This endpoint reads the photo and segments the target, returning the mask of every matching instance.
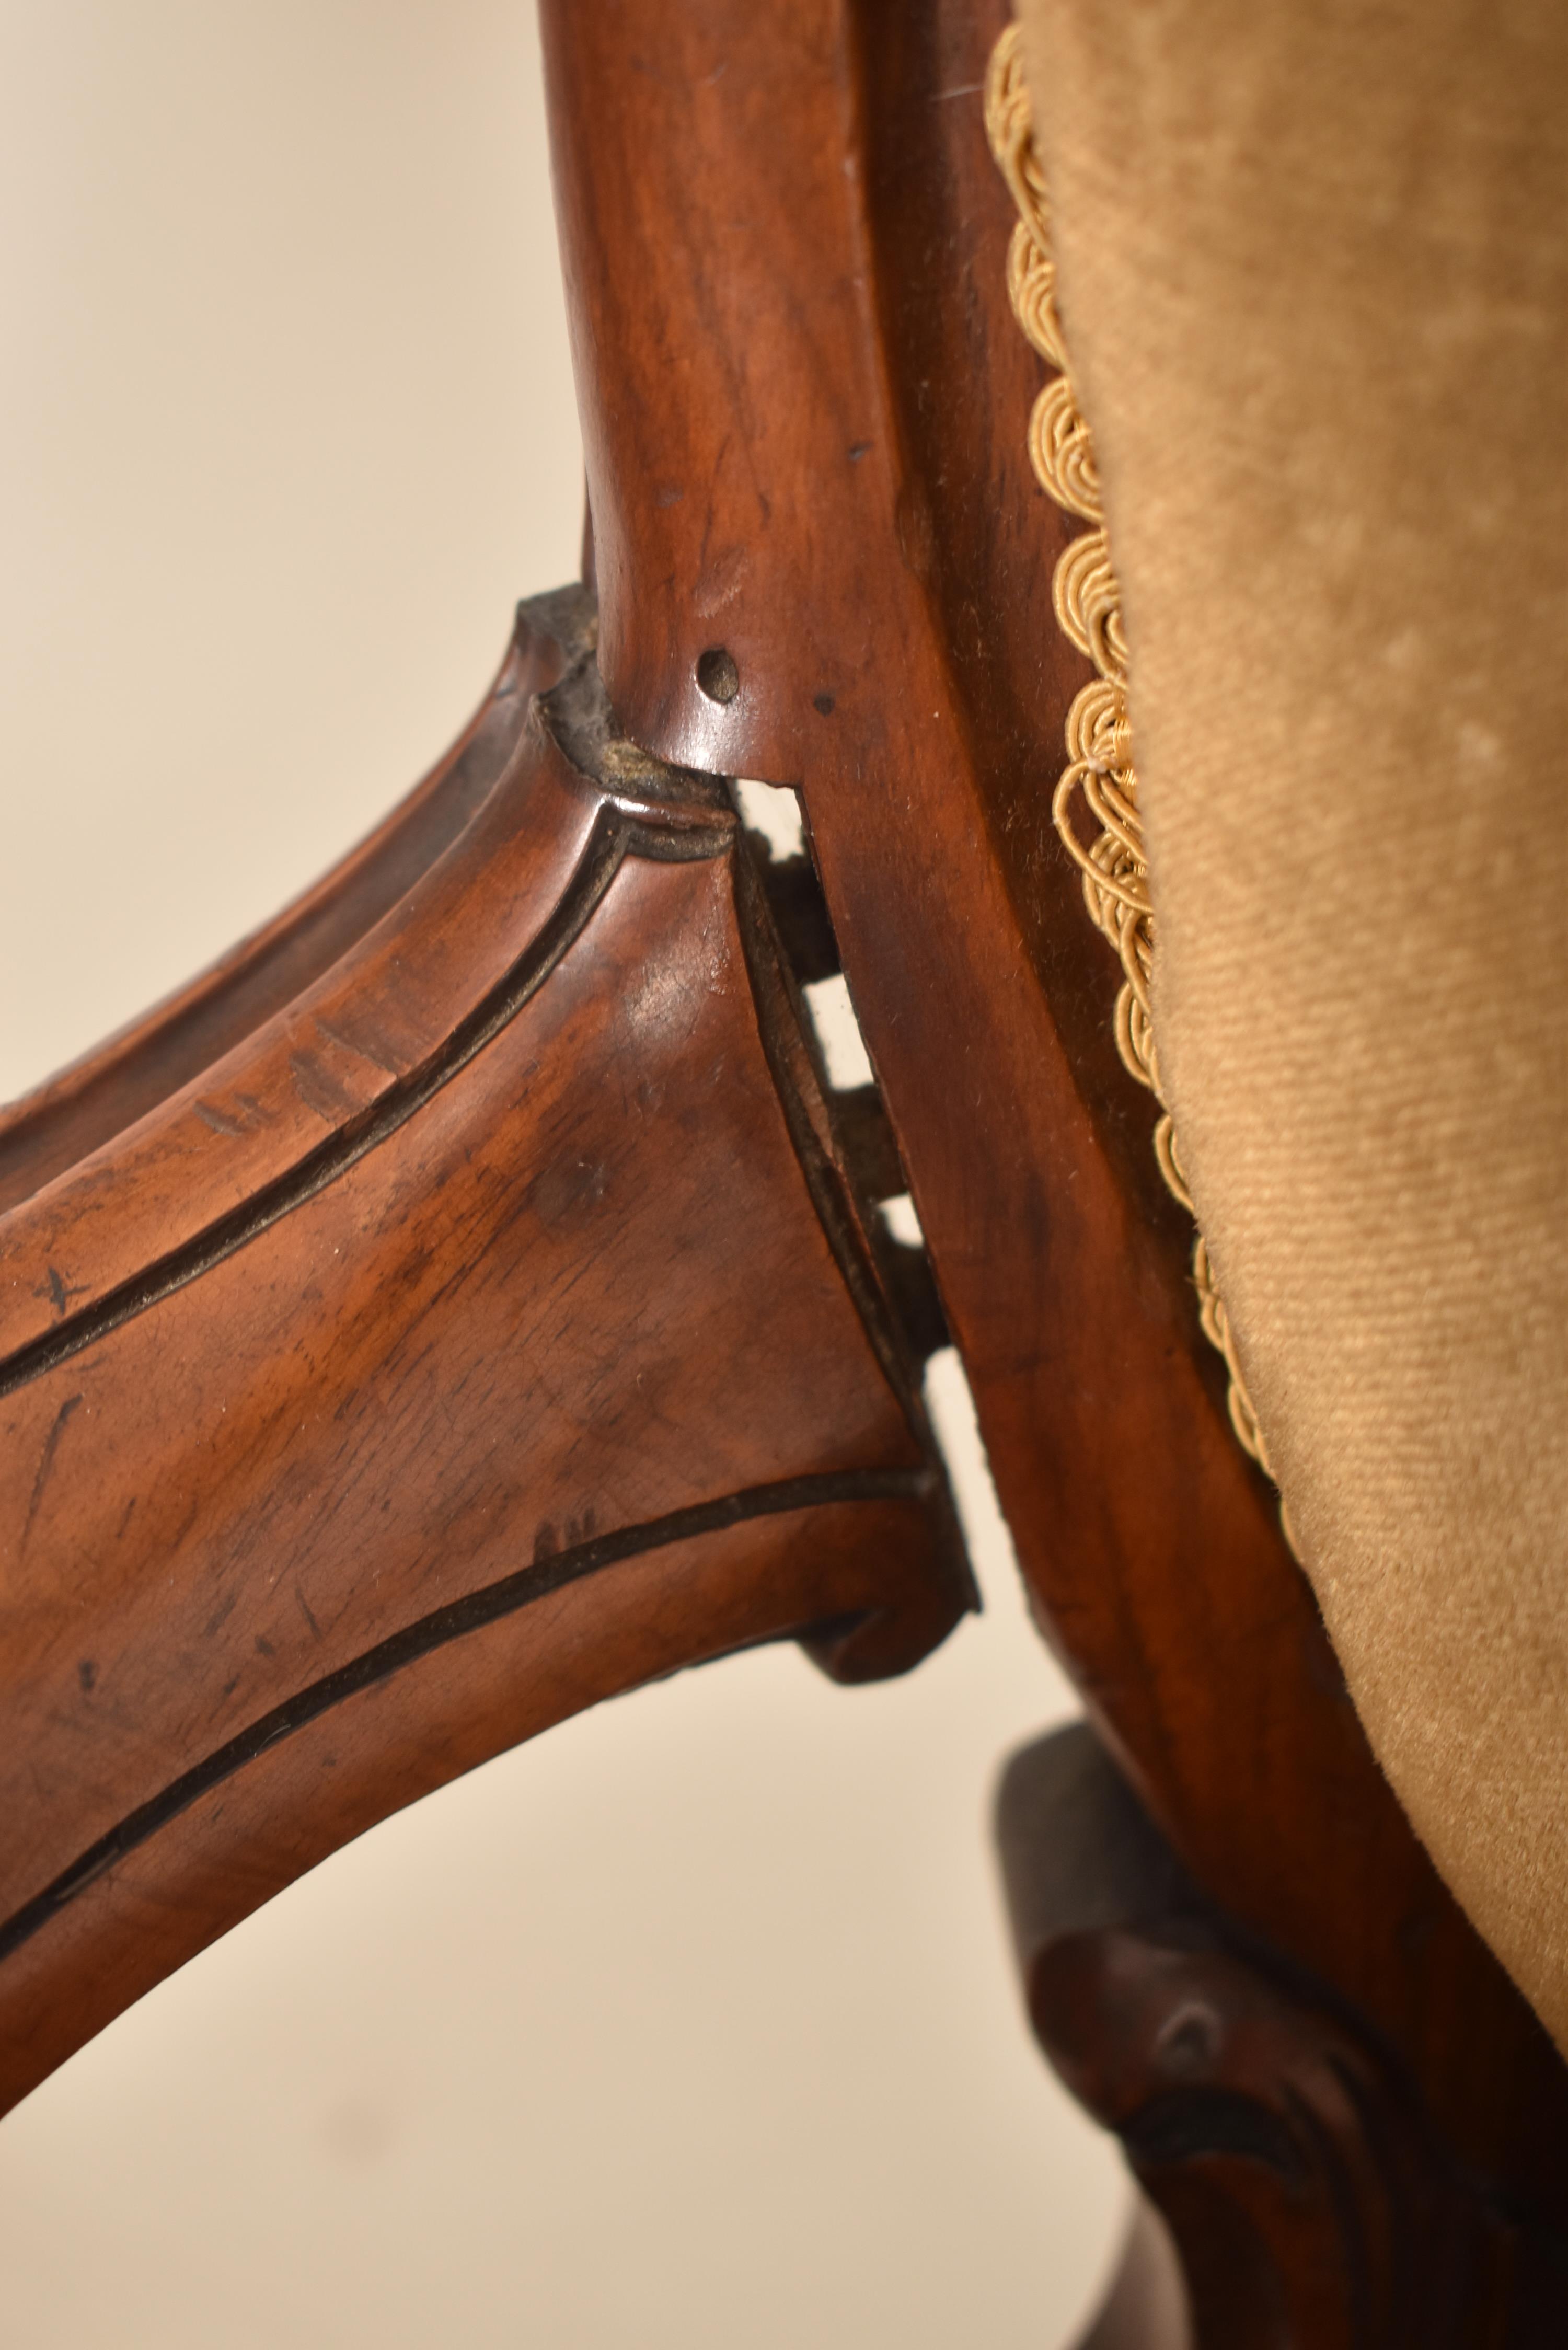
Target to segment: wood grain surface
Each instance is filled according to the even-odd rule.
[[[587,598],[525,610],[512,669],[560,675],[521,725],[489,793],[413,884],[307,985],[119,1135],[21,1199],[0,1222],[0,1522],[5,1607],[0,1754],[0,2092],[11,2101],[128,2002],[263,1898],[390,1809],[594,1699],[742,1644],[796,1635],[843,1679],[902,1670],[943,1635],[970,1596],[907,1346],[843,1159],[749,854],[722,786],[666,767],[618,737],[598,691]],[[179,1023],[151,1025],[120,1061],[122,1095],[183,1066]],[[265,970],[232,978],[233,1015],[275,983]]]
[[[558,203],[587,450],[597,616],[580,591],[527,606],[495,690],[452,755],[356,857],[230,961],[8,1116],[0,1139],[0,2093],[10,2100],[211,1936],[387,1811],[597,1696],[757,1639],[798,1636],[844,1679],[903,1669],[939,1639],[971,1597],[918,1388],[940,1320],[878,1232],[870,1203],[907,1172],[1041,1627],[1075,1673],[1103,1735],[1245,1961],[1193,1991],[1245,2016],[1287,1984],[1264,2038],[1294,2080],[1299,2009],[1342,2020],[1344,2065],[1364,2064],[1478,2210],[1529,2213],[1532,2244],[1568,2235],[1568,2071],[1437,1878],[1371,1758],[1266,1482],[1236,1446],[1188,1274],[1190,1234],[1153,1164],[1151,1103],[1119,1066],[1110,1031],[1116,976],[1047,813],[1064,709],[1085,673],[1054,625],[1049,586],[1064,525],[1029,474],[1024,430],[1040,374],[1006,305],[1009,202],[986,153],[980,92],[1002,0],[544,0]],[[1044,2037],[1106,2119],[1162,1995],[1164,1960],[1080,1956]],[[878,1081],[875,1095],[833,1101],[802,1019],[799,988],[842,960]],[[722,780],[741,775],[800,790],[817,879],[760,873]]]
[[[1010,204],[986,153],[980,88],[1004,8],[954,0],[691,1],[545,0],[558,200],[585,434],[607,687],[628,733],[668,757],[799,786],[849,981],[1040,1620],[1152,1807],[1212,1897],[1354,2002],[1398,2052],[1469,2163],[1568,2212],[1568,2072],[1438,1879],[1368,1752],[1308,1589],[1280,1537],[1274,1496],[1229,1430],[1221,1366],[1199,1333],[1185,1226],[1153,1166],[1150,1105],[1118,1066],[1111,1035],[1115,962],[1092,931],[1047,814],[1066,702],[1085,674],[1054,622],[1049,581],[1064,525],[1029,474],[1024,428],[1042,371],[1014,328],[1004,290]]]
[[[1028,1746],[1011,1758],[998,1795],[998,1839],[1022,1981],[1036,2038],[1082,2104],[1117,2136],[1144,2196],[1164,2221],[1158,2233],[1135,2230],[1102,2330],[1145,2350],[1456,2350],[1506,2343],[1511,2350],[1553,2350],[1568,2334],[1568,2262],[1552,2219],[1483,2191],[1437,2132],[1403,2070],[1353,2012],[1245,1933],[1202,1895],[1147,1817],[1087,1724],[1078,1723]],[[1179,2251],[1181,2291],[1171,2291],[1170,2248]],[[1118,2303],[1132,2310],[1117,2333]]]
[[[0,1211],[122,1131],[288,1003],[387,912],[460,832],[491,789],[519,739],[532,694],[556,681],[559,650],[553,637],[521,625],[485,702],[446,755],[359,847],[293,904],[203,974],[0,1114]]]

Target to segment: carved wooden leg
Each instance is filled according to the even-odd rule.
[[[1080,2102],[1120,2138],[1135,2175],[1168,2224],[1185,2273],[1194,2350],[1469,2350],[1469,2345],[1557,2344],[1568,2338],[1568,2241],[1539,2214],[1522,2210],[1453,2160],[1392,2054],[1361,2018],[1235,1927],[1193,1884],[1086,1726],[1074,1726],[1020,1752],[1007,1769],[999,1799],[998,1827],[1009,1902],[1032,2022],[1044,2050]]]
[[[560,681],[488,739],[492,787],[425,830],[423,869],[400,893],[358,873],[325,887],[329,949],[251,955],[106,1060],[103,1082],[60,1089],[14,1121],[16,1202],[0,1221],[0,2102],[12,2102],[119,2010],[273,1891],[386,1813],[548,1723],[649,1677],[764,1638],[798,1636],[839,1679],[900,1671],[940,1640],[971,1596],[909,1345],[804,1029],[765,892],[722,785],[650,758],[619,736],[597,683],[591,600],[576,591],[526,608],[512,672]],[[99,1145],[57,1171],[60,1103],[99,1120]]]

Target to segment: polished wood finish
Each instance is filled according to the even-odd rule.
[[[390,910],[282,1007],[111,1142],[34,1190],[0,1222],[0,1517],[5,1598],[0,1765],[0,2097],[10,2103],[129,2002],[273,1891],[386,1813],[524,1736],[618,1689],[756,1640],[796,1635],[841,1679],[902,1670],[943,1636],[970,1596],[908,1347],[804,1032],[759,879],[722,786],[661,764],[619,737],[597,687],[587,598],[524,608],[510,672],[557,671],[470,820]],[[144,1048],[167,1071],[179,1056],[156,1026]]]
[[[799,786],[849,979],[1042,1627],[1076,1677],[1095,1716],[1199,1878],[1226,1908],[1355,2005],[1398,2052],[1466,2163],[1568,2213],[1568,2077],[1534,2020],[1441,1886],[1367,1750],[1307,1587],[1281,1539],[1273,1494],[1229,1430],[1221,1366],[1200,1335],[1188,1264],[1190,1233],[1154,1170],[1150,1104],[1117,1065],[1110,1034],[1113,960],[1091,932],[1046,806],[1067,699],[1085,675],[1053,620],[1049,579],[1064,525],[1029,476],[1024,426],[1041,372],[1011,320],[1003,285],[1010,205],[985,151],[980,90],[1002,0],[545,0],[558,202],[584,421],[607,687],[628,733],[666,756]]]
[[[280,1011],[381,919],[455,838],[490,791],[517,743],[533,694],[556,681],[559,651],[551,635],[525,628],[516,632],[486,701],[444,757],[367,839],[291,906],[199,977],[16,1104],[0,1109],[0,1212],[105,1144]]]
[[[1022,1936],[1033,2016],[1053,2060],[1123,2142],[1170,2222],[1203,2344],[1530,2341],[1568,2224],[1568,2071],[1437,1879],[1368,1752],[1265,1482],[1235,1446],[1187,1271],[1190,1234],[1154,1170],[1149,1101],[1119,1066],[1109,1030],[1115,977],[1047,816],[1064,710],[1085,672],[1054,627],[1049,583],[1064,525],[1029,475],[1023,431],[1039,375],[1003,291],[1010,205],[985,151],[980,90],[1002,0],[545,0],[559,212],[586,436],[601,642],[581,593],[527,606],[495,691],[452,755],[357,857],[216,972],[0,1121],[0,2095],[14,2098],[161,1974],[374,1818],[598,1695],[758,1638],[799,1636],[842,1679],[903,1669],[939,1639],[970,1596],[919,1396],[919,1357],[943,1331],[919,1256],[889,1247],[869,1204],[909,1180],[1039,1619],[1170,1851],[1154,1870],[1167,1895]],[[879,1089],[835,1103],[800,1018],[798,986],[843,960]],[[742,774],[800,789],[815,872],[759,870],[720,780]]]
[[[1174,2306],[1147,2239],[1139,2237],[1102,2330],[1115,2339],[1116,2304],[1144,2292],[1143,2350],[1189,2341],[1197,2350],[1469,2350],[1469,2345],[1551,2345],[1568,2338],[1568,2237],[1545,2216],[1484,2189],[1458,2165],[1402,2064],[1334,1994],[1240,1929],[1196,1887],[1086,1725],[1075,1725],[1021,1752],[1011,1762],[998,1801],[998,1830],[1015,1942],[1031,2018],[1043,2049],[1086,2107],[1118,2137],[1179,2251],[1189,2308]]]

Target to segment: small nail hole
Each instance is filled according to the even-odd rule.
[[[732,701],[739,691],[740,681],[738,668],[731,654],[723,648],[710,648],[699,657],[696,671],[699,687],[708,699],[724,705]]]

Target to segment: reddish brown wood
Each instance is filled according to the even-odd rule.
[[[597,689],[581,598],[527,614],[496,692],[452,757],[348,865],[205,980],[36,1097],[0,1126],[0,2093],[13,2098],[161,1974],[373,1818],[584,1702],[742,1641],[797,1634],[842,1678],[901,1669],[938,1639],[967,1596],[918,1398],[905,1285],[858,1204],[908,1170],[1038,1612],[1134,1780],[1226,1921],[1200,1944],[1108,1916],[1048,1937],[1028,1961],[1040,2031],[1090,2106],[1127,2137],[1179,2237],[1207,2340],[1377,2341],[1436,2306],[1405,2282],[1413,2257],[1459,2261],[1456,2309],[1530,2320],[1567,2209],[1568,2074],[1436,1879],[1367,1752],[1264,1482],[1234,1446],[1186,1271],[1189,1235],[1153,1170],[1149,1109],[1111,1045],[1113,973],[1048,824],[1046,784],[1077,669],[1051,618],[1048,580],[1063,525],[1028,476],[1023,428],[1038,372],[1005,307],[1006,198],[985,154],[979,90],[1002,0],[545,0],[563,238],[580,377],[612,719]],[[842,953],[895,1128],[826,1101],[803,1034],[781,927],[803,958]],[[716,777],[739,771],[800,786],[831,919],[778,891],[775,924]],[[1150,2143],[1147,2120],[1160,2066],[1191,2049],[1281,2156]]]
[[[554,683],[559,669],[556,639],[523,614],[485,702],[443,758],[363,842],[302,897],[206,972],[16,1103],[0,1110],[0,1212],[109,1140],[284,1007],[387,913],[460,832],[493,785],[520,735],[532,693]]]
[[[115,1141],[30,1192],[0,1223],[0,1564],[5,1598],[0,1771],[0,2097],[11,2102],[128,2002],[280,1886],[392,1808],[596,1698],[742,1644],[795,1634],[844,1679],[902,1670],[950,1627],[968,1592],[905,1346],[848,1181],[756,882],[722,789],[638,752],[609,723],[586,637],[468,825],[387,915],[287,1003]]]
[[[1568,2237],[1546,2217],[1464,2174],[1435,2129],[1417,2089],[1394,2054],[1330,1993],[1246,1936],[1198,1891],[1085,1726],[1075,1726],[1015,1755],[998,1800],[1000,1839],[1017,1949],[1032,2021],[1043,2048],[1076,2095],[1121,2141],[1142,2189],[1162,2213],[1182,2264],[1192,2350],[1467,2350],[1477,2345],[1550,2345],[1568,2335]],[[1181,2333],[1167,2297],[1166,2332]]]
[[[1109,1031],[1114,965],[1090,930],[1046,810],[1066,702],[1082,673],[1062,650],[1048,590],[1063,525],[1029,478],[1023,432],[1039,371],[1011,320],[1003,286],[1010,206],[984,149],[980,88],[1002,0],[547,0],[544,8],[561,224],[584,419],[607,682],[627,731],[666,756],[799,785],[850,982],[1041,1621],[1194,1871],[1228,1908],[1354,2002],[1402,2054],[1465,2160],[1567,2209],[1568,2079],[1532,2018],[1440,1886],[1366,1747],[1306,1587],[1281,1541],[1272,1495],[1229,1430],[1220,1367],[1199,1332],[1184,1229],[1152,1166],[1149,1105],[1116,1065]]]

